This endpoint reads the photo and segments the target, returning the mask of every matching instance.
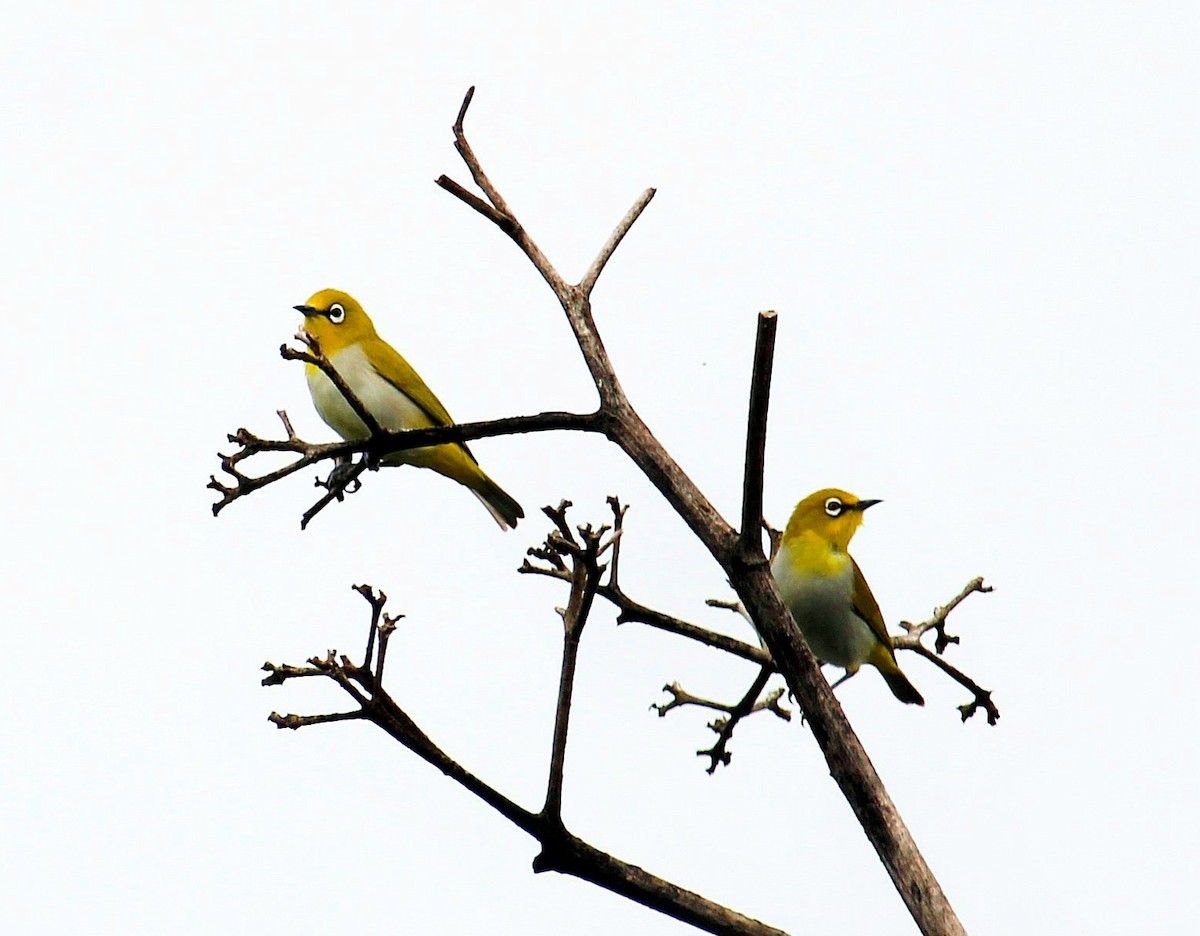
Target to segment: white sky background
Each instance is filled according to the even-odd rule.
[[[838,695],[954,906],[972,933],[1182,931],[1197,915],[1194,567],[1197,554],[1195,318],[1200,15],[1189,5],[1003,6],[605,4],[586,13],[533,4],[232,5],[167,12],[154,5],[74,4],[6,11],[0,73],[5,360],[2,632],[9,662],[0,687],[0,931],[15,933],[487,932],[680,934],[689,928],[569,877],[530,874],[536,844],[371,727],[346,724],[279,733],[266,714],[346,708],[332,684],[260,688],[261,661],[298,662],[329,647],[360,655],[368,610],[349,585],[370,581],[407,615],[389,654],[388,688],[447,751],[528,807],[541,803],[557,679],[561,587],[512,572],[547,527],[536,508],[570,497],[577,521],[605,519],[607,493],[630,502],[623,581],[636,599],[748,639],[748,628],[702,602],[726,594],[720,573],[642,478],[600,439],[551,434],[476,442],[475,453],[531,516],[506,536],[462,489],[425,471],[389,470],[300,533],[297,520],[317,495],[308,472],[211,516],[205,482],[238,425],[273,435],[282,406],[305,438],[332,437],[311,411],[300,368],[277,354],[299,323],[290,307],[330,284],[354,293],[460,420],[593,405],[588,378],[550,291],[506,237],[432,183],[442,171],[467,183],[448,131],[467,86],[479,87],[466,127],[485,167],[549,257],[574,280],[643,188],[659,193],[607,269],[595,294],[597,320],[634,405],[729,520],[738,517],[747,386],[756,311],[780,311],[765,499],[779,525],[799,497],[828,484],[882,499],[854,546],[889,621],[921,619],[978,573],[997,587],[953,615],[950,658],[996,692],[1001,724],[958,723],[964,692],[919,659],[901,659],[929,705],[903,708],[869,670]],[[733,765],[710,778],[692,752],[711,743],[702,712],[649,713],[664,681],[734,700],[754,669],[635,626],[617,629],[601,604],[583,640],[565,800],[569,827],[622,858],[793,933],[912,932],[908,916],[803,727],[758,716],[736,732]]]

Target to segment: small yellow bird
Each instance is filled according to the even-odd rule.
[[[378,335],[368,315],[354,298],[342,291],[327,289],[315,293],[305,304],[293,307],[304,315],[304,331],[318,341],[321,350],[364,406],[383,428],[391,431],[452,425],[451,415],[406,360]],[[381,459],[384,465],[409,464],[433,470],[467,487],[478,497],[503,530],[511,528],[525,515],[521,506],[484,473],[465,444],[449,443],[394,453]],[[369,430],[325,373],[317,366],[306,363],[306,377],[314,405],[322,419],[345,440],[367,439]]]
[[[903,702],[924,705],[924,699],[898,667],[893,646],[878,605],[857,563],[845,550],[863,520],[863,512],[879,500],[861,500],[845,491],[830,488],[815,492],[796,504],[771,567],[782,597],[818,661],[843,667],[846,673],[834,686],[853,676],[864,663],[876,666],[894,695]]]

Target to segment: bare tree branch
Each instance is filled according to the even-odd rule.
[[[741,531],[734,531],[654,436],[625,395],[594,319],[590,296],[608,261],[655,194],[645,190],[609,238],[578,285],[569,285],[544,255],[484,171],[466,137],[463,125],[474,91],[466,94],[454,125],[455,146],[484,199],[443,175],[437,184],[496,225],[515,242],[553,290],[564,311],[599,394],[599,408],[591,414],[556,413],[402,433],[375,432],[364,442],[317,447],[298,440],[284,414],[287,441],[260,440],[243,430],[229,438],[243,449],[220,460],[234,483],[209,482],[222,496],[213,511],[314,461],[362,452],[366,463],[392,451],[515,432],[566,429],[599,432],[618,445],[645,474],[720,565],[768,651],[664,615],[627,598],[615,574],[624,512],[613,498],[614,532],[605,545],[599,542],[606,528],[571,530],[566,521],[566,503],[548,514],[556,525],[543,548],[532,550],[520,571],[570,581],[572,595],[564,617],[564,656],[546,802],[539,814],[523,809],[446,756],[381,688],[382,668],[393,620],[382,613],[382,596],[362,592],[372,606],[372,633],[363,667],[329,656],[310,660],[308,668],[267,665],[265,684],[276,685],[298,676],[323,675],[335,681],[359,704],[362,712],[315,716],[271,716],[281,728],[366,717],[538,840],[543,847],[533,867],[573,874],[712,932],[775,933],[779,932],[651,876],[580,841],[565,829],[560,814],[567,728],[579,634],[596,594],[618,606],[618,622],[640,621],[758,663],[761,671],[741,701],[731,707],[691,697],[676,704],[702,704],[728,712],[728,718],[712,727],[719,739],[709,751],[710,771],[729,760],[728,741],[736,724],[750,713],[777,705],[778,698],[758,701],[773,667],[779,670],[804,713],[829,768],[923,934],[953,936],[965,933],[934,876],[922,857],[777,591],[761,541],[761,490],[775,322],[773,312],[760,315],[747,434]],[[956,641],[945,634],[944,618],[968,591],[937,614],[937,656],[924,647],[915,628],[903,640],[970,689],[974,684],[939,657],[946,644]],[[284,469],[256,478],[245,476],[238,465],[256,451],[287,451],[300,456]],[[964,721],[979,706],[998,717],[987,691],[974,687],[974,702],[962,707]],[[613,551],[609,582],[602,582],[599,557],[606,547]],[[306,518],[346,491],[332,487]],[[378,658],[371,668],[372,639],[378,643]],[[595,536],[595,553],[588,559],[590,536]]]
[[[318,367],[333,384],[354,412],[367,428],[368,434],[373,436],[381,434],[384,430],[373,415],[359,398],[323,352],[317,339],[300,329],[294,337],[308,347],[307,352],[291,348],[285,344],[280,346],[280,355],[285,360],[298,360]]]
[[[497,209],[515,221],[517,234],[512,235],[558,296],[600,394],[601,409],[612,414],[616,424],[609,436],[633,460],[720,564],[749,613],[794,696],[798,699],[834,776],[923,934],[953,936],[965,933],[934,875],[927,865],[779,595],[762,550],[743,550],[738,536],[644,424],[622,390],[593,318],[589,297],[580,288],[567,286],[521,227],[481,169],[465,138],[461,123],[471,97],[469,92],[455,126],[456,145],[477,183]]]
[[[767,422],[775,340],[778,320],[775,311],[766,311],[759,314],[750,391],[743,490],[743,505],[740,540],[740,549],[746,557],[762,556],[761,540],[763,523],[762,488],[765,458]]]
[[[645,190],[625,215],[602,248],[585,274],[578,287],[584,297],[589,299],[599,277],[608,261],[625,236],[657,192],[653,187]]]
[[[614,512],[613,552],[608,579],[597,586],[596,594],[612,603],[618,609],[617,624],[641,623],[700,643],[761,665],[771,663],[770,655],[765,649],[691,623],[656,610],[634,600],[624,592],[616,575],[620,556],[620,541],[626,508],[617,498],[610,496],[607,500]],[[540,567],[526,558],[518,569],[520,573],[544,576],[570,582],[571,574],[557,553],[544,547],[529,548],[526,554],[547,564]]]
[[[361,668],[331,651],[323,658],[311,658],[307,667],[264,664],[270,675],[262,681],[267,685],[277,685],[294,676],[322,676],[332,679],[360,705],[357,711],[315,715],[270,714],[269,720],[278,727],[296,730],[314,725],[350,720],[368,720],[538,841],[542,849],[533,862],[535,872],[555,871],[576,876],[710,933],[756,936],[787,936],[781,931],[679,887],[600,850],[571,834],[561,819],[561,771],[556,795],[550,790],[544,809],[536,814],[518,805],[446,754],[382,688],[379,670],[371,670],[369,661]],[[382,610],[386,597],[364,585],[354,588],[372,604],[372,629],[389,620]],[[604,549],[599,540],[601,531],[592,531],[584,539],[594,538],[594,548],[575,542],[585,566],[594,561]],[[564,625],[571,616],[581,627],[586,618],[586,584],[577,599],[578,615],[570,611],[564,615]],[[380,667],[387,644],[387,627],[380,628]],[[555,750],[566,746],[558,743],[556,729]],[[598,568],[587,575],[599,575]]]
[[[282,440],[261,438],[243,428],[227,436],[229,442],[241,447],[231,455],[218,454],[222,470],[233,479],[233,483],[226,483],[211,475],[207,486],[222,495],[212,506],[214,516],[231,503],[315,463],[330,459],[344,459],[359,453],[379,458],[395,452],[452,442],[463,442],[483,438],[534,432],[570,430],[608,434],[611,422],[601,413],[580,414],[560,411],[411,430],[385,431],[364,440],[329,443],[309,443],[294,436],[284,411],[278,411],[289,431],[289,438]],[[297,459],[281,468],[259,476],[246,475],[239,467],[240,463],[253,456],[265,452],[284,452],[299,455]],[[340,499],[339,494],[348,492],[343,482],[340,489],[332,489],[303,516],[302,527],[330,501]],[[344,482],[353,481],[361,471],[343,476]],[[326,486],[329,482],[321,481],[319,486]]]
[[[694,695],[686,691],[676,682],[662,687],[673,696],[669,702],[651,705],[651,709],[656,711],[661,717],[678,708],[693,706],[720,711],[727,715],[709,723],[708,727],[718,735],[718,739],[711,748],[696,751],[697,756],[710,757],[710,765],[706,770],[711,776],[720,765],[728,765],[732,757],[728,745],[737,724],[746,717],[761,711],[769,711],[785,721],[790,721],[792,712],[782,706],[779,700],[785,691],[782,687],[760,699],[760,695],[770,677],[775,671],[773,666],[764,666],[741,700],[735,705],[730,705]]]
[[[542,815],[561,823],[563,777],[570,711],[578,651],[583,629],[588,619],[603,569],[598,558],[606,547],[602,543],[603,536],[610,529],[605,525],[594,531],[590,525],[578,528],[579,540],[575,538],[566,521],[566,512],[571,502],[563,500],[557,509],[546,507],[543,512],[555,523],[557,529],[548,536],[545,548],[565,557],[565,564],[570,566],[571,589],[567,607],[561,611],[564,632],[562,660],[548,784]]]
[[[932,663],[973,694],[973,700],[958,707],[964,722],[981,708],[986,712],[988,724],[995,726],[1001,714],[992,699],[990,691],[983,688],[961,671],[943,659],[942,655],[949,645],[959,643],[959,637],[947,634],[945,627],[947,616],[972,593],[988,593],[993,590],[991,586],[985,586],[982,576],[972,580],[946,605],[937,607],[929,620],[917,625],[902,620],[901,625],[907,633],[894,639],[895,648],[914,651]],[[932,629],[935,633],[935,655],[922,642],[922,637]]]
[[[937,654],[942,655],[949,645],[959,643],[959,638],[948,634],[945,629],[946,617],[970,595],[974,593],[990,593],[994,588],[985,585],[983,577],[975,577],[946,605],[935,608],[931,618],[920,624],[914,625],[906,621],[901,621],[901,627],[908,633],[908,639],[901,637],[896,639],[897,646],[906,645],[914,642],[919,643],[924,635],[931,629],[936,631],[935,647]]]
[[[495,212],[489,212],[482,201],[444,175],[437,180],[437,184],[466,203],[492,221],[519,246],[557,295],[570,288],[518,221],[499,192],[484,172],[465,135],[462,125],[474,94],[473,85],[465,96],[453,128],[455,146],[477,185],[495,208]]]

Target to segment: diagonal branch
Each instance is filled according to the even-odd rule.
[[[460,199],[493,222],[519,246],[557,295],[561,295],[569,288],[561,276],[521,225],[503,198],[487,176],[467,140],[463,126],[464,119],[475,92],[473,85],[466,93],[453,128],[455,147],[469,170],[475,183],[484,193],[494,207],[494,211],[489,210],[484,202],[444,175],[436,180],[438,185]]]
[[[456,147],[490,201],[516,224],[516,240],[559,298],[600,395],[601,409],[611,414],[616,424],[609,436],[646,475],[724,570],[806,716],[834,777],[888,872],[896,888],[923,934],[953,936],[965,933],[938,882],[920,852],[779,595],[765,559],[748,560],[740,548],[739,537],[643,423],[622,390],[593,318],[589,297],[577,287],[567,287],[527,234],[484,174],[460,127],[472,94],[468,92],[455,127]]]
[[[625,236],[655,195],[657,189],[647,188],[628,211],[604,245],[581,280],[578,287],[584,297],[589,298],[599,277],[610,258]]]
[[[614,514],[613,535],[610,539],[612,551],[608,578],[596,586],[596,595],[606,599],[618,609],[617,624],[641,623],[700,643],[761,665],[771,664],[770,654],[762,648],[661,612],[640,603],[628,596],[621,587],[618,576],[624,517],[627,510],[616,497],[610,496],[607,500]],[[541,575],[570,583],[573,575],[558,551],[547,546],[530,548],[518,571],[523,574]],[[544,565],[534,564],[528,557],[543,561]],[[568,528],[564,517],[562,530]]]
[[[319,368],[334,385],[359,419],[363,422],[371,436],[379,435],[383,432],[383,428],[322,351],[318,339],[301,330],[294,337],[305,344],[309,350],[303,351],[289,347],[285,344],[280,346],[280,355],[285,360],[299,360]]]
[[[925,634],[931,629],[936,631],[935,648],[938,655],[942,655],[949,645],[959,643],[959,637],[946,633],[945,624],[948,615],[954,610],[972,593],[989,593],[993,591],[992,586],[986,586],[982,577],[973,578],[947,605],[936,607],[931,618],[920,624],[914,625],[906,621],[900,622],[908,636],[896,638],[896,645],[911,648],[909,645],[914,642],[919,643]]]
[[[698,756],[708,756],[711,761],[706,773],[713,775],[719,765],[729,765],[732,755],[727,749],[736,725],[743,719],[755,711],[770,708],[766,704],[758,706],[758,697],[775,671],[773,666],[764,666],[740,701],[730,710],[727,718],[716,720],[709,726],[718,733],[718,740],[711,748],[697,752]],[[776,703],[782,690],[780,690],[771,701]]]

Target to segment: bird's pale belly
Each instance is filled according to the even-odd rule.
[[[821,661],[843,667],[850,671],[857,670],[869,657],[876,640],[867,623],[853,611],[852,590],[853,566],[847,561],[844,571],[831,576],[797,576],[790,568],[782,553],[777,559],[773,571],[784,599],[815,656]]]
[[[354,393],[383,428],[390,430],[424,428],[433,425],[428,415],[407,396],[377,373],[357,346],[351,346],[332,356],[331,361]],[[343,438],[350,440],[365,439],[368,434],[367,428],[334,384],[319,368],[309,365],[305,370],[311,396],[321,418]],[[423,449],[390,456],[383,461],[388,464],[420,460]]]

